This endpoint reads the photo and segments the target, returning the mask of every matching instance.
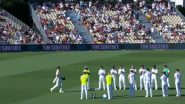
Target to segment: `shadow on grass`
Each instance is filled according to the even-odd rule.
[[[121,96],[113,96],[112,100],[113,99],[122,99],[127,97]],[[98,99],[107,100],[107,98],[104,98],[99,96],[94,99]],[[90,98],[88,99],[92,99],[94,98]]]
[[[181,95],[181,96],[185,96],[185,95]]]
[[[168,89],[170,90],[176,90],[176,88],[174,87],[170,88]],[[160,88],[159,86],[158,90],[162,90],[161,86]],[[181,88],[181,89],[185,89],[185,88]],[[154,88],[153,90],[155,90]]]
[[[78,90],[68,90],[64,92],[68,93],[72,93],[77,92],[82,92]]]
[[[131,97],[128,95],[124,95],[126,96],[113,96],[112,100],[113,99],[123,99],[126,98],[124,99],[130,98],[134,98],[132,99],[137,98],[145,98],[145,96],[135,96]],[[97,99],[108,100],[102,97],[99,96],[93,99],[92,97],[88,98],[94,100]],[[176,96],[175,94],[171,94],[169,95],[167,95],[169,96],[165,98]],[[162,97],[162,95],[155,95],[152,97]],[[183,95],[181,96],[185,96],[185,95]],[[149,96],[148,98],[150,98]]]
[[[158,95],[154,95],[153,97],[162,97],[162,94]],[[176,96],[176,94],[170,94],[167,96]]]

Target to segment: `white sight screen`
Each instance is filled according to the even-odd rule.
[[[185,0],[175,0],[175,5],[182,5],[183,7],[183,1]]]

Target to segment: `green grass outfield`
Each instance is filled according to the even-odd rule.
[[[183,76],[185,72],[185,51],[105,51],[86,51],[84,52],[56,52],[42,53],[44,52],[34,53],[29,52],[27,53],[0,53],[0,104],[113,104],[111,103],[118,104],[184,104],[185,99],[185,95],[179,98],[175,97],[176,93],[174,87],[174,80],[173,76],[175,68],[179,68]],[[110,100],[102,99],[102,94],[107,93],[104,91],[90,91],[89,94],[96,93],[98,98],[96,99],[80,100],[80,84],[79,79],[82,73],[83,66],[88,65],[91,70],[91,87],[96,88],[98,87],[98,75],[97,75],[99,67],[103,65],[108,71],[114,64],[116,66],[124,64],[126,66],[127,75],[131,65],[134,64],[138,70],[139,67],[140,69],[140,65],[143,64],[150,68],[154,65],[157,65],[159,72],[162,72],[162,66],[165,64],[169,65],[172,74],[170,78],[170,82],[173,89],[169,91],[169,97],[163,98],[161,90],[153,91],[153,98],[145,98],[145,91],[136,91],[136,97],[130,99],[128,95],[128,90],[124,91],[114,91],[114,99]],[[64,83],[64,89],[65,93],[61,94],[58,93],[58,90],[55,90],[52,94],[49,90],[53,85],[52,81],[55,76],[55,71],[57,65],[60,65],[62,69],[62,73],[65,75],[66,79]],[[182,83],[183,88],[182,93],[185,94],[185,78]],[[161,80],[158,80],[159,86],[160,87]],[[127,87],[128,85],[128,79],[127,81]],[[139,86],[139,82],[137,85]]]

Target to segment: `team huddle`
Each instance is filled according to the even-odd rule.
[[[101,66],[98,72],[99,78],[99,85],[97,89],[95,90],[107,90],[107,97],[105,98],[109,99],[113,98],[113,90],[126,90],[127,86],[126,85],[126,72],[124,67],[122,66],[119,67],[117,71],[114,65],[111,69],[111,70],[106,73],[106,70]],[[141,90],[145,89],[146,95],[145,97],[152,97],[152,92],[153,88],[156,90],[158,90],[158,86],[157,77],[159,73],[157,67],[154,65],[152,69],[147,68],[146,69],[144,65],[141,65],[141,68],[139,69],[140,89]],[[83,99],[83,95],[85,94],[85,99],[88,99],[88,90],[90,90],[90,71],[87,65],[83,71],[83,73],[80,78],[81,86],[81,95],[80,99]],[[138,78],[137,74],[137,70],[133,64],[130,69],[130,71],[128,75],[129,87],[129,96],[131,97],[135,96],[135,90],[137,90],[137,86],[136,81]],[[164,97],[168,96],[168,90],[170,87],[169,79],[170,71],[167,65],[165,65],[160,78],[161,81],[162,95]],[[55,83],[55,85],[50,89],[51,93],[55,88],[59,87],[60,88],[59,92],[61,93],[65,92],[62,89],[62,80],[65,80],[65,77],[62,76],[60,72],[60,67],[58,67],[56,72],[56,76],[54,79],[53,83]],[[175,83],[176,91],[176,96],[179,97],[181,96],[181,74],[179,71],[179,69],[176,69],[176,71],[174,74]],[[119,85],[117,89],[116,79],[118,75],[119,77]]]

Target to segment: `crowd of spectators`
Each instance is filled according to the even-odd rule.
[[[7,14],[8,13],[3,10],[0,10],[0,43],[3,44],[44,44],[42,37],[34,32],[33,30],[26,27],[20,26],[16,23],[14,22],[9,18],[8,18]]]
[[[72,7],[73,6],[68,3],[64,3],[60,2],[58,3],[46,2],[42,4],[36,4],[35,2],[34,6],[36,14],[38,15],[41,23],[45,32],[46,32],[48,38],[52,43],[59,44],[80,44],[84,43],[84,41],[82,37],[80,36],[78,31],[75,27],[71,19],[68,15],[69,12]]]
[[[105,5],[97,3],[93,3],[90,1],[89,3],[85,3],[81,2],[80,4],[75,6],[75,12],[81,17],[78,19],[81,19],[82,23],[85,27],[90,33],[95,43],[106,43],[110,44],[117,43],[153,43],[155,42],[150,35],[150,29],[146,28],[144,25],[139,23],[137,15],[134,12],[132,4],[127,3],[127,4],[120,3],[114,4],[105,4]]]
[[[162,36],[165,41],[169,43],[181,43],[185,42],[185,22],[181,18],[176,12],[174,7],[171,3],[164,0],[159,1],[153,0],[155,1],[151,4],[146,4],[145,0],[140,0],[138,3],[139,8],[140,10],[146,17],[151,23],[153,27],[152,26],[152,30],[155,30],[159,32],[160,36]]]
[[[86,2],[86,3],[81,1],[78,3],[64,3],[60,2],[56,3],[50,2],[45,2],[41,4],[37,3],[33,4],[35,11],[39,18],[41,24],[49,40],[49,43],[60,44],[83,44],[84,40],[74,25],[69,14],[72,10],[76,12],[79,25],[83,25],[90,33],[94,43],[99,44],[103,43],[107,44],[122,43],[155,43],[155,41],[151,36],[157,33],[168,43],[185,43],[185,21],[177,14],[174,6],[169,2],[165,0],[154,0],[152,4],[146,3],[146,0],[138,0],[134,3],[124,3],[108,4],[92,3],[92,1]],[[7,15],[5,11],[0,10],[0,43],[17,44],[45,44],[42,36],[37,34],[31,29],[27,27],[21,26],[16,23],[10,19]],[[143,14],[150,23],[152,27],[147,27],[139,22],[139,18],[138,11]]]

